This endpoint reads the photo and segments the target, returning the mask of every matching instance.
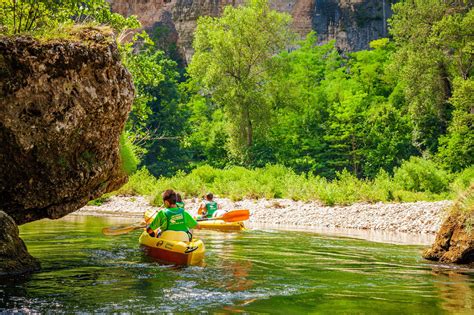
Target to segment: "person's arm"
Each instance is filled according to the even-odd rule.
[[[186,225],[188,229],[192,229],[198,226],[198,222],[187,212],[184,213]]]
[[[198,210],[198,215],[206,216],[207,214],[207,210],[206,206],[204,202],[203,201],[200,205],[199,209]]]
[[[167,226],[167,222],[164,218],[164,214],[163,211],[159,211],[152,222],[148,225],[146,230],[149,235],[153,237],[155,237],[158,233],[158,229],[162,230],[160,231],[166,230]]]

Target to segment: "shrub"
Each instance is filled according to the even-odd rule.
[[[472,233],[474,224],[474,184],[471,184],[467,189],[459,194],[454,204],[451,209],[451,215],[457,216],[461,224],[464,224],[465,229],[468,233]]]
[[[452,190],[456,192],[460,192],[466,189],[471,185],[474,184],[474,166],[472,166],[468,168],[457,174],[457,175],[455,179],[451,185]]]
[[[159,180],[154,177],[148,170],[145,166],[129,177],[129,181],[123,186],[115,192],[116,194],[127,195],[140,195],[151,196],[155,194],[155,192],[159,190]]]
[[[122,166],[122,169],[129,175],[133,174],[137,169],[139,162],[138,158],[137,157],[134,152],[134,148],[132,143],[130,141],[125,135],[123,132],[120,137],[119,147]]]
[[[426,192],[439,193],[448,191],[448,180],[449,178],[448,173],[441,169],[432,161],[417,157],[413,157],[408,161],[404,161],[400,167],[395,169],[394,176],[394,180],[396,185],[405,190],[416,192]]]
[[[200,197],[207,192],[211,191],[216,195],[229,198],[235,201],[245,198],[257,199],[262,198],[286,198],[305,201],[317,200],[326,205],[346,205],[358,202],[409,202],[423,200],[440,200],[448,197],[447,182],[448,176],[445,172],[438,170],[432,162],[420,159],[413,159],[404,163],[395,172],[395,179],[382,169],[374,180],[359,179],[346,170],[338,173],[336,179],[332,181],[310,174],[297,174],[289,168],[279,165],[268,165],[263,168],[251,169],[235,166],[224,169],[217,169],[207,165],[198,167],[187,174],[179,172],[172,178],[161,177],[157,179],[150,174],[146,168],[141,169],[131,176],[129,182],[115,193],[131,195],[147,195],[152,197],[152,203],[156,205],[162,205],[161,193],[167,189],[173,189],[182,193],[184,197]],[[471,179],[472,170],[467,170],[458,176],[457,181],[464,184]]]
[[[110,199],[110,194],[105,194],[100,197],[93,200],[90,200],[87,204],[91,206],[100,206],[104,203]]]

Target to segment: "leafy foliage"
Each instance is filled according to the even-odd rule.
[[[401,166],[394,171],[394,179],[397,184],[405,190],[417,192],[430,192],[437,193],[446,192],[448,189],[448,174],[444,171],[438,168],[436,164],[430,161],[416,157],[412,157],[409,161],[405,161]]]
[[[414,144],[420,152],[426,152],[431,155],[437,152],[440,138],[446,134],[452,123],[459,126],[459,121],[452,120],[453,98],[457,89],[465,84],[459,83],[453,86],[453,81],[472,79],[474,57],[473,48],[474,41],[471,30],[474,26],[474,14],[472,1],[414,0],[399,2],[393,6],[394,15],[391,21],[391,32],[398,47],[394,66],[399,69],[400,84],[404,90],[411,119],[413,123],[413,136]],[[459,134],[450,132],[452,134],[443,140],[443,147],[454,149],[453,143],[463,146],[464,139],[459,138]],[[449,159],[450,152],[443,150],[442,155],[445,159]],[[447,144],[452,136],[452,144]],[[454,167],[459,170],[459,164]],[[472,124],[470,128],[472,134]]]
[[[297,174],[290,169],[280,165],[269,165],[265,167],[251,170],[240,166],[235,166],[225,169],[218,169],[205,165],[193,169],[190,173],[178,172],[174,177],[162,177],[158,179],[149,173],[145,168],[132,175],[128,183],[118,191],[118,193],[147,195],[154,200],[157,205],[161,205],[161,193],[166,189],[175,189],[187,197],[200,197],[206,192],[211,191],[221,197],[228,197],[234,200],[239,200],[245,198],[289,198],[294,200],[317,201],[327,205],[345,205],[359,202],[437,200],[446,198],[450,193],[449,191],[438,193],[427,191],[412,191],[404,189],[388,173],[381,171],[374,180],[360,180],[346,170],[337,174],[337,179],[330,181],[322,177],[305,174]]]
[[[105,24],[110,26],[118,33],[126,29],[131,29],[138,28],[140,25],[137,19],[133,16],[126,18],[116,13],[111,13],[109,3],[104,0],[81,0],[83,1],[72,0],[60,1],[56,0],[0,0],[0,25],[2,25],[6,33],[17,34],[26,32],[43,34],[49,32],[53,32],[60,24],[83,23],[92,23]]]
[[[291,20],[288,15],[271,10],[266,0],[250,0],[247,5],[237,8],[227,5],[221,18],[203,17],[199,18],[193,45],[195,53],[188,69],[191,78],[199,87],[201,93],[208,94],[217,104],[223,108],[230,134],[229,141],[231,152],[238,157],[248,158],[249,148],[253,145],[255,129],[261,129],[269,119],[270,105],[266,97],[265,88],[268,78],[267,74],[273,65],[273,55],[286,48],[291,42],[292,34],[289,30]]]
[[[318,44],[317,34],[311,33],[303,40],[296,41],[297,35],[291,31],[291,17],[271,10],[267,0],[250,0],[239,7],[226,7],[221,17],[203,17],[199,19],[194,42],[195,54],[188,68],[183,70],[142,31],[130,43],[120,44],[123,62],[133,76],[136,93],[132,111],[121,139],[121,154],[125,169],[130,173],[136,172],[120,193],[155,195],[160,190],[171,187],[197,197],[208,189],[234,199],[283,197],[298,200],[319,200],[327,205],[357,202],[435,200],[472,185],[474,157],[474,80],[474,43],[471,31],[474,27],[473,1],[415,0],[400,1],[393,6],[394,15],[390,22],[393,40],[384,38],[371,42],[369,50],[340,54],[333,42]],[[106,24],[113,28],[116,34],[140,26],[135,16],[126,18],[110,11],[110,6],[106,0],[67,1],[47,0],[0,0],[0,30],[7,34],[31,34],[35,36],[59,36],[59,30],[76,23]],[[162,31],[151,36],[168,36]]]
[[[122,169],[129,175],[133,174],[137,169],[137,168],[139,161],[134,152],[134,149],[132,144],[125,135],[123,132],[120,137],[120,154],[122,165]]]

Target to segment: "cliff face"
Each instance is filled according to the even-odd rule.
[[[121,63],[115,42],[105,30],[83,29],[74,34],[75,39],[65,40],[38,41],[29,37],[0,37],[0,209],[7,213],[18,225],[43,218],[56,219],[76,210],[92,199],[117,188],[126,181],[126,175],[122,172],[119,151],[119,137],[132,105],[134,91],[131,76]]]
[[[335,39],[337,47],[346,51],[354,51],[368,48],[368,43],[372,40],[387,36],[387,20],[391,15],[390,7],[394,0],[270,0],[272,7],[277,10],[291,14],[295,31],[304,36],[311,30],[316,30],[322,43]],[[151,35],[155,34],[160,41],[163,48],[176,45],[180,54],[188,61],[192,55],[192,46],[193,34],[198,16],[219,16],[226,5],[240,5],[243,0],[200,0],[196,1],[186,0],[108,0],[111,4],[112,10],[127,16],[136,15]]]

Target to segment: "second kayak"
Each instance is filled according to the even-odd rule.
[[[206,229],[224,231],[240,231],[245,229],[244,224],[243,222],[226,222],[222,220],[217,220],[199,221],[198,219],[198,229]]]

